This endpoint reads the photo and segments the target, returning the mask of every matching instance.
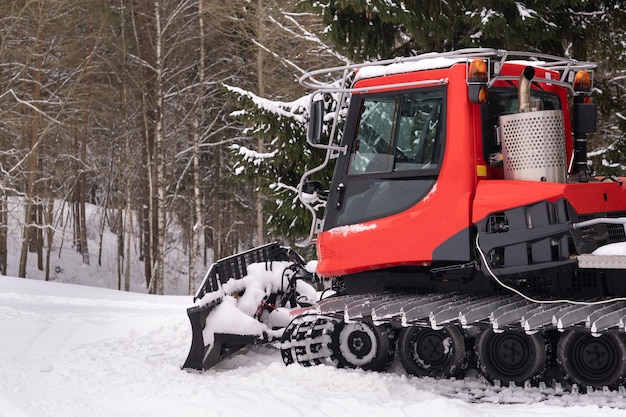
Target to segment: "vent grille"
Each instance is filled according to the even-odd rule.
[[[601,287],[599,276],[597,271],[587,270],[578,270],[572,278],[572,291],[577,294],[589,294],[589,289],[597,289]]]

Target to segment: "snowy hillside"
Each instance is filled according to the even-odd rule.
[[[586,396],[568,394],[541,402],[542,395],[532,390],[507,394],[505,390],[476,404],[469,400],[473,390],[485,386],[479,381],[439,381],[406,377],[397,364],[390,373],[373,373],[322,366],[311,368],[283,365],[278,350],[271,347],[258,347],[241,352],[204,373],[181,371],[180,367],[188,352],[191,335],[185,309],[192,303],[189,296],[157,296],[35,280],[0,277],[0,417],[31,417],[200,416],[367,416],[526,417],[530,415],[557,417],[626,416],[626,400],[617,393],[596,393]],[[488,403],[498,399],[524,404],[499,405]],[[607,402],[622,408],[608,408]]]
[[[88,247],[89,251],[89,265],[84,264],[81,255],[73,244],[73,229],[70,221],[60,222],[56,226],[50,256],[50,280],[55,282],[77,284],[114,289],[118,288],[118,273],[122,274],[126,264],[119,266],[120,260],[117,256],[118,248],[117,236],[111,230],[107,221],[103,227],[103,208],[90,204],[86,205]],[[182,250],[180,231],[173,220],[167,231],[168,242],[165,267],[165,294],[183,295],[188,293],[188,254]],[[8,257],[7,276],[18,276],[22,236],[23,204],[19,199],[9,199],[8,242]],[[130,291],[147,293],[143,264],[140,258],[140,245],[137,219],[133,218],[133,227],[130,252]],[[37,268],[36,254],[29,252],[26,273],[26,278],[44,280],[45,272]],[[200,282],[207,269],[199,258],[197,268],[196,284]],[[209,265],[212,257],[211,249],[209,250]],[[60,207],[56,210],[61,211]]]

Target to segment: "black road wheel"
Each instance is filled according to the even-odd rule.
[[[541,333],[537,333],[530,335],[520,331],[507,331],[500,333],[496,333],[491,329],[481,331],[476,340],[476,354],[481,371],[492,381],[498,380],[504,383],[512,383],[521,384],[527,380],[532,380],[539,377],[546,368],[547,356],[545,339]]]
[[[447,377],[445,378],[456,376],[463,370],[466,359],[465,341],[462,331],[456,326],[445,327],[440,330],[416,326],[401,329],[398,344],[398,354],[403,367],[408,373],[416,376]]]
[[[562,371],[574,382],[582,386],[591,386],[597,388],[605,386],[616,388],[626,377],[626,343],[624,334],[608,333],[595,337],[588,333],[579,332],[571,330],[562,334],[557,347],[557,362]]]
[[[338,367],[361,368],[367,370],[381,371],[386,369],[391,364],[395,351],[395,340],[392,330],[385,326],[374,326],[373,324],[365,322],[353,322],[347,323],[343,322],[335,327],[332,337],[332,348],[335,359],[338,361]]]

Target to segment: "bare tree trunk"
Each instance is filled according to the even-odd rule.
[[[163,55],[163,48],[162,41],[164,37],[161,25],[161,5],[160,0],[154,0],[154,14],[156,29],[156,41],[155,54],[156,62],[155,71],[156,75],[155,106],[155,147],[156,189],[156,212],[157,216],[156,227],[156,237],[153,284],[152,284],[149,292],[160,295],[164,293],[164,265],[166,214],[165,195],[166,186],[165,181],[164,136],[163,115],[164,94],[163,89],[163,72],[164,68]]]
[[[32,96],[35,108],[30,111],[32,118],[30,137],[30,152],[28,158],[29,162],[26,189],[26,200],[24,229],[18,276],[22,277],[26,277],[26,269],[28,253],[36,250],[37,236],[35,225],[37,220],[34,203],[36,198],[35,194],[36,190],[37,164],[38,160],[37,155],[39,135],[39,127],[40,115],[38,111],[41,95],[41,89],[43,58],[43,34],[40,28],[37,34],[37,52],[35,55],[35,62],[31,70],[32,76]],[[42,10],[40,10],[40,22],[42,21],[41,16]]]
[[[90,265],[89,252],[88,248],[86,214],[86,186],[83,173],[80,175],[78,191],[79,195],[78,205],[79,203],[80,223],[79,227],[80,233],[79,237],[80,241],[80,252],[82,255],[84,265]],[[86,161],[86,150],[82,150],[86,147],[86,143],[83,142],[83,149],[81,149],[81,159]]]
[[[208,248],[211,248],[213,251],[214,245],[214,234],[212,228],[208,227],[204,227],[204,235],[203,258],[203,264],[205,268],[208,266]]]
[[[154,88],[154,77],[147,75],[145,66],[140,68],[142,91],[141,97],[142,107],[142,120],[143,124],[142,133],[143,138],[142,147],[142,157],[145,179],[149,186],[141,188],[142,192],[139,199],[141,205],[138,209],[140,216],[140,234],[142,257],[144,264],[144,272],[146,287],[150,287],[153,275],[152,265],[153,253],[153,227],[152,214],[154,209],[153,204],[153,167],[152,158],[154,145],[153,128],[153,112],[151,112],[148,98],[153,96]],[[134,36],[137,49],[143,52],[143,58],[152,69],[155,64],[153,59],[155,55],[152,41],[149,0],[138,1],[140,8],[131,10],[131,15],[137,17],[132,19]],[[132,8],[135,3],[130,2]]]
[[[125,247],[126,251],[125,258],[126,262],[124,270],[124,290],[129,292],[130,286],[130,270],[131,266],[130,251],[131,245],[132,223],[132,211],[131,203],[132,199],[131,184],[131,179],[129,174],[127,172],[125,186],[126,186],[125,203],[125,218],[126,224],[124,228],[126,233],[126,242]],[[130,135],[126,134],[125,141],[125,165],[128,171],[130,164],[130,158],[129,158],[131,147]],[[124,93],[125,100],[128,94]]]
[[[194,125],[194,136],[193,165],[194,187],[194,201],[193,206],[195,210],[194,216],[191,218],[195,218],[195,223],[192,228],[189,268],[189,294],[192,295],[196,292],[195,282],[196,274],[196,265],[198,257],[199,245],[199,237],[203,230],[203,225],[201,205],[200,186],[200,168],[198,152],[199,154],[199,134],[198,117],[195,118]],[[198,1],[202,4],[202,0]]]
[[[123,168],[124,176],[120,176],[120,184],[124,183],[125,187],[124,204],[124,215],[122,216],[120,203],[120,228],[118,236],[118,262],[123,272],[123,287],[125,291],[130,291],[130,254],[132,227],[132,208],[131,203],[132,199],[130,167],[131,161],[131,140],[129,132],[129,104],[128,81],[125,73],[122,82],[122,104],[124,147]],[[126,72],[126,65],[127,51],[125,25],[121,25],[121,30],[122,52],[121,56],[122,62],[122,66]],[[120,0],[120,10],[126,10],[125,0]],[[122,218],[124,216],[126,224],[122,224]],[[121,290],[121,281],[118,286]],[[125,264],[121,263],[125,260]]]
[[[102,265],[103,242],[104,236],[104,232],[107,220],[107,212],[109,204],[109,196],[110,190],[107,183],[107,189],[105,192],[105,197],[102,208],[102,216],[99,229],[99,236],[98,255],[98,259],[97,263],[100,268]],[[109,179],[112,174],[109,170]]]
[[[213,235],[213,262],[222,257],[222,238],[221,215],[221,209],[220,205],[221,201],[221,174],[220,176],[221,162],[220,147],[219,145],[214,148],[214,159],[213,163],[214,171],[213,179],[214,181],[212,193],[213,209],[212,223]]]
[[[44,243],[43,234],[43,227],[38,227],[45,224],[43,204],[44,204],[42,194],[39,190],[35,192],[38,196],[39,201],[36,207],[37,226],[35,229],[36,242],[37,264],[38,270],[44,271],[43,252]]]
[[[29,227],[29,218],[28,214],[31,205],[27,200],[26,205],[26,211],[24,228],[23,233],[22,245],[20,255],[20,260],[19,267],[18,276],[23,278],[26,277],[27,254],[28,252],[28,232],[27,228]]]
[[[131,215],[130,204],[126,205],[126,239],[127,239],[125,247],[126,251],[125,260],[126,258],[126,264],[124,274],[124,290],[129,292],[130,288],[130,272],[131,267],[130,254],[131,243],[132,223],[132,219]],[[128,188],[127,194],[130,199],[130,188]]]
[[[0,272],[3,276],[7,274],[8,260],[7,261],[8,251],[7,241],[8,239],[8,209],[7,198],[6,193],[2,192],[0,194]]]
[[[199,244],[199,237],[202,232],[203,226],[202,216],[200,187],[201,183],[200,176],[199,146],[200,138],[200,123],[203,118],[204,96],[205,46],[204,39],[205,35],[204,30],[204,13],[203,6],[204,0],[198,0],[198,26],[200,45],[198,69],[198,95],[196,101],[193,126],[194,130],[193,135],[193,182],[194,194],[193,203],[195,223],[192,228],[189,267],[189,294],[192,295],[196,292],[195,282],[196,274],[196,265],[198,256]]]
[[[45,211],[46,215],[46,223],[48,226],[46,229],[46,233],[47,243],[46,247],[45,268],[45,280],[49,282],[50,276],[50,263],[54,234],[54,228],[52,227],[54,220],[54,195],[50,192],[47,198],[47,206]]]
[[[256,198],[256,231],[257,245],[262,245],[265,239],[264,232],[264,222],[262,198],[263,198],[260,187],[258,187]],[[264,51],[261,47],[257,47],[257,80],[259,97],[265,97],[264,63]],[[265,16],[263,0],[257,0],[257,36],[260,44],[263,44],[265,27],[264,22]],[[258,153],[264,153],[264,141],[260,136],[258,139]]]
[[[118,280],[117,285],[117,289],[120,290],[122,289],[122,280],[124,264],[123,265],[124,247],[124,237],[123,212],[121,207],[118,208],[115,220],[116,239],[117,245],[116,257],[117,275]]]
[[[78,189],[79,193],[79,201],[81,217],[80,218],[80,250],[83,260],[83,264],[90,265],[90,260],[88,244],[86,215],[86,178],[85,167],[88,165],[87,160],[87,152],[89,132],[91,101],[91,92],[92,76],[89,63],[91,59],[89,56],[86,63],[85,92],[83,107],[83,115],[82,126],[80,132],[80,149],[79,158],[80,164],[79,185]],[[94,35],[90,29],[88,39],[89,44],[88,51],[93,50],[95,43]],[[93,20],[89,18],[90,27],[93,27]]]

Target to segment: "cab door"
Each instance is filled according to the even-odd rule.
[[[393,92],[353,96],[343,141],[348,147],[348,153],[338,161],[326,215],[324,230],[381,218],[402,212],[422,200],[435,185],[440,167],[445,135],[445,106],[446,90],[445,85],[406,92]]]

